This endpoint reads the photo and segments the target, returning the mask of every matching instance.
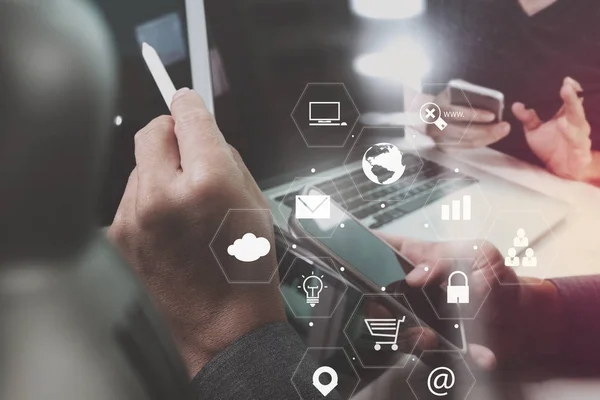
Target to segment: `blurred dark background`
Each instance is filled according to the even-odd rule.
[[[361,114],[376,112],[383,113],[403,111],[402,84],[407,83],[417,86],[428,67],[426,57],[418,43],[426,6],[423,0],[390,1],[386,0],[235,0],[229,1],[207,0],[206,5],[210,39],[216,114],[220,127],[231,144],[238,148],[255,177],[264,187],[276,183],[269,180],[273,171],[293,172],[309,163],[320,164],[326,160],[338,162],[348,153],[348,149],[307,149],[290,115],[307,84],[317,82],[344,82]],[[115,139],[100,208],[100,216],[102,224],[110,224],[129,175],[134,166],[133,151],[133,135],[152,119],[168,111],[145,66],[139,50],[140,31],[152,40],[152,31],[161,32],[164,42],[159,46],[179,48],[180,40],[185,42],[185,54],[160,55],[174,60],[167,67],[177,87],[192,86],[187,45],[184,0],[129,0],[126,5],[116,0],[97,0],[113,31],[121,56],[121,82],[118,114],[115,118]],[[180,23],[181,36],[173,26],[173,16]]]

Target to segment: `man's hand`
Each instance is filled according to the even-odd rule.
[[[534,109],[526,109],[523,103],[515,103],[512,108],[513,113],[523,124],[527,141],[531,149],[544,163],[548,170],[560,177],[575,180],[586,180],[592,166],[591,135],[591,129],[586,117],[581,98],[577,97],[577,92],[582,91],[580,84],[571,78],[565,78],[559,94],[565,104],[550,121],[543,123]]]
[[[449,89],[446,89],[435,97],[432,101],[439,106],[443,113],[448,112],[454,113],[454,115],[462,115],[462,117],[450,118],[443,119],[449,124],[442,132],[434,125],[427,125],[426,133],[439,145],[450,144],[456,144],[461,148],[471,148],[484,147],[494,143],[507,136],[510,132],[510,124],[506,122],[492,123],[495,118],[495,114],[489,111],[470,108],[452,105],[450,102]]]
[[[214,355],[245,334],[265,324],[286,320],[276,278],[269,285],[249,285],[229,284],[209,248],[209,244],[229,209],[268,209],[267,202],[237,152],[228,145],[203,101],[194,91],[183,89],[175,95],[172,106],[173,117],[165,116],[155,119],[135,136],[136,167],[131,175],[109,235],[117,245],[156,299],[169,322],[192,376],[196,374]],[[252,232],[274,242],[272,222],[266,214],[255,214],[235,221],[236,232],[228,232],[232,225],[225,225],[220,234],[232,241],[242,233]],[[253,271],[274,271],[276,264],[274,250],[252,265]]]
[[[407,283],[414,287],[422,287],[427,284],[444,286],[452,270],[451,259],[474,259],[469,276],[469,285],[472,298],[471,304],[479,305],[484,302],[475,320],[466,323],[471,358],[483,369],[493,369],[497,362],[505,363],[517,360],[521,361],[537,357],[549,355],[558,348],[564,326],[556,288],[549,281],[537,286],[538,281],[526,278],[518,278],[512,269],[504,266],[504,258],[495,247],[487,243],[480,246],[481,242],[422,242],[394,236],[384,236],[385,241],[418,266],[406,276]],[[477,251],[473,250],[475,243],[479,246]],[[492,288],[490,293],[488,283]]]

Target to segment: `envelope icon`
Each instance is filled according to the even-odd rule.
[[[331,219],[331,200],[330,196],[320,195],[296,195],[295,214],[297,219]]]

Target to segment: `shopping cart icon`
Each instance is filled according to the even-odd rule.
[[[380,345],[391,345],[391,349],[394,351],[398,351],[398,344],[397,344],[399,332],[400,324],[405,322],[406,316],[401,319],[366,319],[364,320],[372,337],[377,338],[389,338],[385,341],[377,341],[373,348],[377,351],[381,350],[382,346]]]

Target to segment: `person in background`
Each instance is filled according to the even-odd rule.
[[[505,96],[504,122],[492,123],[495,115],[484,110],[461,109],[450,105],[447,91],[431,93],[427,101],[434,101],[445,111],[464,111],[464,118],[448,119],[449,125],[442,133],[433,126],[428,126],[427,133],[439,144],[460,142],[461,147],[470,148],[488,146],[530,162],[541,164],[558,177],[600,185],[600,96],[592,93],[583,100],[577,96],[580,91],[600,88],[600,28],[597,21],[600,16],[600,3],[583,0],[483,0],[474,2],[467,0],[441,0],[429,2],[429,31],[434,33],[431,42],[434,70],[423,83],[443,83],[453,79],[462,79],[472,83],[501,91]],[[538,102],[545,99],[557,101]]]

